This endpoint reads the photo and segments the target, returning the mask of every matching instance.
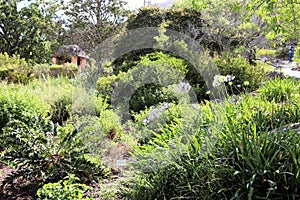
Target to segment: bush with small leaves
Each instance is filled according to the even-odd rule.
[[[12,120],[18,120],[23,122],[29,127],[34,126],[37,117],[39,118],[44,125],[49,119],[48,115],[49,115],[50,108],[48,104],[44,101],[38,98],[32,94],[28,91],[21,87],[9,85],[0,85],[0,135],[2,132],[4,127],[7,126],[7,123]]]
[[[18,83],[25,84],[34,79],[34,74],[32,74],[32,68],[27,64],[25,60],[20,58],[20,56],[13,56],[11,57],[6,53],[2,54],[0,54],[0,80],[3,80],[12,83]]]
[[[250,65],[244,58],[240,57],[232,57],[229,55],[224,55],[221,57],[214,57],[213,60],[217,67],[221,75],[225,76],[229,75],[231,78],[225,80],[228,93],[231,94],[238,94],[244,92],[250,92],[256,90],[264,80],[266,76],[264,68],[259,65],[255,66]]]
[[[72,83],[69,79],[65,77],[56,78],[50,77],[45,80],[36,80],[27,85],[25,89],[36,96],[42,99],[50,105],[50,117],[52,122],[62,125],[72,116],[72,111],[73,95],[74,87]]]
[[[74,77],[79,71],[79,66],[78,66],[75,64],[68,64],[64,65],[51,65],[49,69],[50,69],[50,75],[54,77],[62,76],[66,76],[70,78]]]
[[[58,199],[67,200],[81,199],[84,200],[91,200],[94,198],[85,196],[86,191],[92,188],[84,184],[78,183],[77,183],[79,179],[77,178],[73,175],[69,175],[66,179],[58,181],[59,182],[53,183],[49,183],[45,184],[44,186],[37,191],[38,200],[60,200]]]
[[[141,57],[140,60],[135,62],[135,65],[131,65],[126,68],[124,73],[122,70],[118,75],[112,75],[100,78],[97,84],[97,88],[100,94],[111,96],[114,88],[116,90],[121,90],[116,93],[120,96],[120,101],[125,103],[129,102],[129,108],[131,111],[138,112],[151,106],[154,105],[165,102],[179,102],[178,95],[170,87],[175,85],[184,80],[182,79],[187,79],[192,89],[195,93],[199,101],[200,100],[207,99],[208,95],[206,94],[207,88],[204,80],[194,67],[183,59],[159,52],[154,52]],[[126,94],[130,91],[128,90],[134,90],[132,95],[129,100]],[[117,66],[115,66],[116,70],[120,71]],[[154,73],[150,76],[148,73]],[[128,99],[122,99],[123,97]]]

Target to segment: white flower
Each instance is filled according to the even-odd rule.
[[[178,85],[178,90],[181,92],[187,92],[191,89],[191,85],[188,83],[184,82],[180,82]]]
[[[226,79],[225,77],[226,82],[230,82],[234,80],[235,78],[235,76],[227,75],[226,74]]]
[[[214,78],[212,85],[214,87],[218,87],[219,86],[225,81],[226,77],[224,76],[219,75],[215,75]]]

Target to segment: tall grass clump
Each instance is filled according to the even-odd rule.
[[[188,123],[181,121],[164,127],[149,143],[137,148],[134,154],[137,160],[134,165],[139,169],[135,176],[123,190],[123,194],[130,199],[263,199],[299,199],[300,181],[299,177],[300,143],[300,136],[296,130],[282,132],[279,128],[286,125],[298,122],[300,118],[299,103],[298,98],[293,98],[283,104],[269,101],[259,96],[243,95],[234,100],[230,99],[218,105],[224,108],[219,113],[209,112],[209,109],[216,110],[212,102],[208,107],[204,105],[200,106],[201,117],[191,116],[195,120]],[[217,127],[219,131],[213,137],[206,137]],[[217,120],[222,121],[221,126],[216,127],[212,124]],[[220,117],[212,120],[214,115]],[[206,148],[209,143],[211,148]],[[212,142],[211,145],[207,140]]]
[[[299,85],[296,80],[292,79],[282,79],[276,78],[275,80],[269,81],[262,87],[259,89],[259,93],[260,93],[262,98],[268,101],[274,101],[277,103],[286,101],[292,98],[292,97],[299,96],[299,94],[300,90]]]

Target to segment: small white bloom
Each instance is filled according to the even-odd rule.
[[[234,80],[235,78],[235,76],[228,75],[227,74],[225,78],[226,82],[230,82]]]
[[[214,78],[212,85],[213,87],[217,87],[221,85],[225,80],[226,79],[225,76],[217,75],[215,75]]]

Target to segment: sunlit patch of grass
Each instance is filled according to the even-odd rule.
[[[256,55],[259,57],[263,57],[263,56],[267,57],[271,57],[275,58],[276,54],[276,50],[270,49],[260,49],[258,50]]]

